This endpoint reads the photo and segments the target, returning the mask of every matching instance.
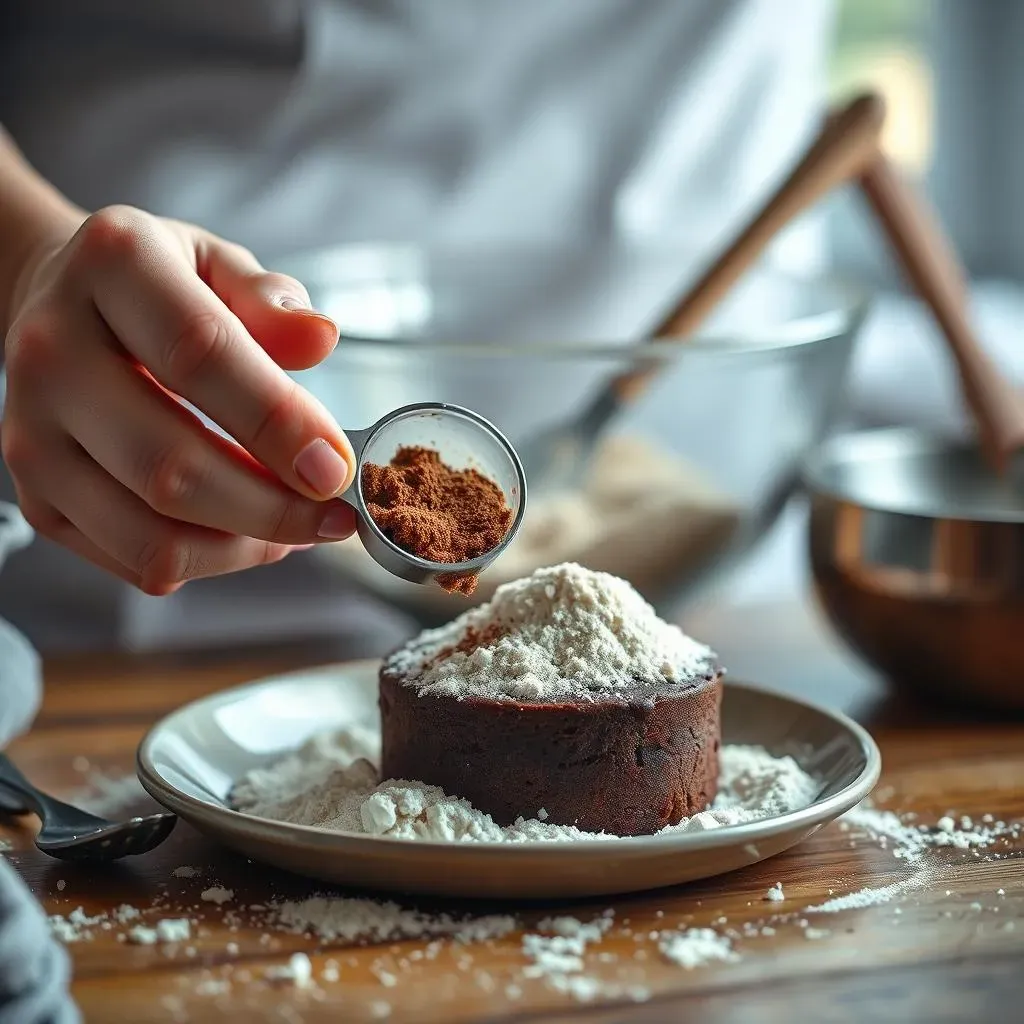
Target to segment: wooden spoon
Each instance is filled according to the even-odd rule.
[[[1024,445],[1024,404],[988,356],[972,331],[967,312],[967,286],[964,272],[939,223],[923,198],[907,185],[885,155],[879,154],[860,175],[860,189],[878,218],[909,280],[930,308],[945,337],[957,367],[962,392],[977,425],[982,454],[998,475],[1006,472],[1016,454]]]
[[[655,338],[684,336],[690,333],[707,317],[774,238],[791,222],[839,185],[857,178],[876,156],[885,115],[884,102],[878,95],[867,93],[858,96],[845,107],[830,114],[812,145],[781,186],[729,246],[706,271],[654,332]]]
[[[884,103],[876,94],[863,94],[827,117],[819,134],[796,167],[756,215],[653,332],[653,340],[673,339],[692,333],[713,310],[747,269],[754,263],[778,232],[832,189],[858,177],[876,156],[885,113]],[[539,435],[519,449],[531,486],[543,487],[549,481],[582,473],[601,430],[623,405],[637,398],[660,370],[659,363],[635,366],[613,377],[581,415]]]

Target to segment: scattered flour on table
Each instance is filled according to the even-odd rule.
[[[472,696],[539,703],[568,699],[589,700],[635,686],[634,680],[660,681],[685,687],[716,670],[715,654],[671,623],[666,623],[627,581],[611,575],[568,563],[536,570],[532,575],[500,586],[490,602],[467,611],[443,627],[427,631],[389,658],[385,666],[408,677],[419,692],[461,698]]]
[[[184,865],[173,869],[172,873],[174,877],[181,878],[190,879],[199,875],[200,871],[192,866]]]
[[[588,923],[570,916],[557,916],[544,919],[522,937],[522,951],[529,962],[522,972],[524,979],[543,979],[547,986],[582,1003],[587,1003],[599,998],[606,999],[628,998],[635,1002],[643,1002],[651,996],[646,986],[609,983],[596,976],[587,974],[585,956],[589,947],[600,943],[614,923],[614,911],[608,910]]]
[[[734,962],[740,959],[733,949],[730,939],[709,928],[692,928],[684,931],[662,935],[659,948],[665,959],[686,969],[692,969],[715,961],[724,962]]]
[[[803,913],[834,913],[850,909],[860,909],[890,902],[895,898],[913,889],[921,887],[927,880],[920,875],[915,875],[910,878],[897,881],[881,887],[866,887],[846,895],[833,898],[821,904],[805,908]]]
[[[381,903],[367,899],[324,896],[315,896],[299,901],[284,901],[270,907],[271,918],[284,930],[295,933],[311,932],[327,942],[381,942],[428,937],[449,936],[462,943],[470,943],[503,937],[517,928],[516,918],[508,915],[494,915],[460,920],[447,915],[430,915],[389,902]]]
[[[630,928],[628,919],[618,923],[611,908],[594,917],[552,916],[526,927],[519,916],[495,915],[472,917],[427,913],[394,903],[321,894],[298,900],[270,900],[245,907],[250,926],[264,929],[267,943],[271,932],[310,937],[313,941],[343,945],[382,945],[405,940],[415,944],[390,960],[378,959],[369,968],[383,991],[416,980],[416,963],[436,960],[446,949],[460,970],[470,972],[473,957],[467,947],[514,936],[525,962],[511,979],[500,982],[484,970],[471,974],[475,985],[494,992],[501,983],[508,1001],[521,999],[529,982],[539,983],[582,1004],[598,999],[644,1001],[651,996],[641,965],[649,956],[645,946],[650,942],[665,961],[687,970],[731,965],[742,959],[733,942],[772,938],[781,927],[797,927],[808,942],[827,939],[833,932],[810,925],[808,916],[868,909],[889,903],[942,877],[930,867],[935,858],[911,863],[912,876],[887,884],[836,895],[811,907],[730,925],[722,915],[705,927]],[[143,923],[139,909],[124,904],[107,914],[88,915],[80,906],[65,917],[51,916],[55,934],[68,943],[93,938],[97,932],[124,929],[116,938],[142,944],[169,944],[168,955],[190,955],[191,948],[182,945],[202,923],[182,916]],[[197,995],[219,996],[234,984],[263,980],[311,989],[341,981],[338,961],[328,960],[318,973],[306,953],[295,952],[284,962],[253,977],[246,968],[226,966],[220,978],[207,973],[192,984]],[[893,814],[909,836],[974,836],[987,829],[991,843],[1021,835],[1021,823],[1003,823],[987,817],[978,823],[951,816],[926,830]],[[884,825],[886,832],[876,834],[891,842],[894,826],[890,817],[877,818],[874,808],[865,805],[852,812],[847,828],[874,839],[865,822]],[[958,862],[972,863],[972,839],[937,840],[939,847],[955,854]],[[631,955],[623,951],[623,942],[600,948],[614,928],[618,940],[630,938],[637,944]],[[391,1012],[388,1001],[375,998],[373,1012],[383,1018]],[[238,943],[228,942],[224,949],[230,958],[240,954]],[[347,740],[339,745],[351,755],[356,744]],[[320,749],[340,749],[323,741]],[[970,908],[980,912],[983,904],[976,902]],[[750,767],[749,753],[740,761]],[[782,891],[778,882],[768,892]]]
[[[265,977],[271,980],[282,980],[291,982],[297,987],[304,988],[310,985],[313,972],[311,960],[307,954],[301,952],[297,952],[291,955],[286,965],[268,968],[265,972]]]
[[[100,816],[110,816],[142,799],[148,798],[146,793],[136,775],[108,775],[94,770],[87,775],[87,785],[71,793],[65,799],[73,805]]]
[[[1024,828],[1020,822],[1005,822],[986,815],[987,820],[976,822],[965,816],[957,818],[951,815],[943,815],[933,827],[918,823],[914,815],[899,815],[892,811],[878,809],[872,806],[870,801],[863,801],[840,818],[840,829],[873,839],[884,849],[891,850],[894,857],[912,864],[918,861],[930,850],[946,848],[970,852],[976,856],[1004,840],[1015,840],[1020,837]]]
[[[330,830],[429,842],[561,842],[615,839],[619,837],[604,833],[586,833],[574,827],[535,819],[522,819],[504,828],[465,800],[423,783],[400,780],[380,780],[371,758],[376,758],[380,734],[360,725],[352,730],[316,736],[295,752],[268,767],[249,772],[235,788],[231,798],[236,809],[260,817]],[[666,828],[664,832],[697,832],[761,819],[808,806],[817,794],[818,784],[789,756],[776,757],[759,747],[728,745],[721,749],[719,793],[712,808]]]
[[[188,941],[191,936],[191,922],[186,918],[159,920],[154,927],[143,925],[137,925],[128,932],[128,940],[139,945],[154,945],[160,943],[178,943]]]
[[[219,906],[234,899],[234,891],[220,886],[215,886],[201,891],[200,898],[204,901],[214,903]]]
[[[66,915],[54,914],[49,917],[52,931],[62,942],[71,943],[93,940],[97,931],[111,931],[117,924],[126,924],[139,919],[142,913],[136,907],[126,904],[122,904],[109,912],[101,912],[95,915],[88,915],[83,907],[79,906]]]

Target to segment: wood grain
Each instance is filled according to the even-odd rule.
[[[1018,964],[1024,956],[1024,875],[1020,848],[998,849],[1000,859],[937,851],[927,883],[898,902],[830,915],[806,915],[804,908],[836,895],[893,881],[908,869],[879,845],[831,825],[797,848],[763,865],[692,886],[595,903],[537,906],[486,905],[476,911],[517,913],[527,928],[554,910],[586,919],[612,906],[616,924],[587,957],[587,974],[609,985],[645,987],[650,997],[644,1004],[612,997],[581,1005],[537,979],[524,979],[520,933],[483,945],[443,944],[435,960],[414,959],[424,940],[357,948],[281,932],[264,924],[265,913],[244,908],[311,894],[311,883],[252,863],[212,844],[181,822],[167,843],[150,854],[102,871],[62,864],[40,855],[31,844],[31,821],[0,827],[0,835],[15,845],[9,857],[50,912],[66,914],[79,905],[90,915],[127,903],[141,908],[147,921],[187,914],[200,922],[191,941],[177,946],[136,946],[116,940],[122,924],[69,947],[75,963],[74,992],[88,1021],[370,1021],[427,1021],[653,1022],[688,1018],[708,1022],[859,1021],[962,1021],[984,1013],[1015,1020],[1024,986]],[[289,651],[211,659],[97,659],[49,664],[46,702],[39,728],[13,745],[11,754],[34,781],[60,795],[78,794],[88,779],[83,761],[107,774],[132,772],[135,745],[151,721],[184,701],[274,670],[316,660],[311,652]],[[878,699],[877,685],[865,677],[860,695],[845,681],[842,702],[861,709],[883,751],[884,775],[878,791],[888,805],[932,821],[945,812],[1024,819],[1024,723],[963,721]],[[711,925],[736,931],[739,960],[686,971],[661,959],[651,931]],[[317,982],[307,990],[263,977],[299,949],[310,954]],[[220,908],[199,895],[213,884],[234,890],[234,899]],[[465,904],[409,901],[429,911],[466,912]],[[784,652],[775,650],[765,675],[784,674]],[[806,673],[810,649],[795,637],[788,656],[797,651]],[[781,881],[787,900],[769,904],[764,893]],[[196,879],[175,878],[173,869],[185,864],[202,870]],[[321,979],[327,961],[337,963],[338,981]],[[804,920],[829,934],[808,940]],[[773,917],[774,934],[760,934],[760,924]],[[393,988],[381,984],[381,971],[399,979]]]

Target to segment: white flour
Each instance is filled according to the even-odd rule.
[[[215,903],[219,906],[234,899],[234,891],[220,886],[213,886],[201,892],[200,897],[203,901]]]
[[[685,970],[726,968],[742,959],[733,943],[742,942],[742,958],[754,955],[758,944],[795,927],[807,941],[826,941],[834,932],[810,925],[808,916],[883,907],[896,920],[901,908],[891,905],[914,889],[928,885],[939,896],[930,864],[953,857],[957,864],[971,864],[979,852],[957,837],[914,868],[911,878],[834,896],[817,905],[746,921],[716,917],[705,927],[669,926],[662,911],[656,913],[657,922],[616,920],[612,909],[581,919],[570,916],[552,916],[533,925],[508,915],[459,918],[446,914],[429,914],[393,903],[326,895],[288,901],[269,900],[239,908],[247,918],[227,910],[224,920],[264,931],[260,945],[272,945],[271,932],[290,935],[278,964],[253,973],[246,964],[225,963],[216,976],[209,970],[181,977],[196,996],[216,998],[230,992],[264,1001],[279,984],[309,990],[314,998],[323,999],[323,988],[348,982],[338,961],[329,959],[318,968],[305,952],[293,950],[303,936],[316,945],[375,945],[381,953],[368,966],[382,993],[421,983],[423,962],[448,958],[469,982],[489,993],[501,990],[510,1003],[525,997],[528,986],[540,983],[568,998],[585,1003],[597,999],[641,1002],[652,996],[643,965],[655,954]],[[194,958],[195,948],[183,944],[194,934],[203,935],[203,921],[187,916],[168,918],[168,904],[159,897],[145,913],[155,919],[143,925],[139,909],[124,905],[109,913],[90,916],[81,907],[51,918],[56,936],[68,942],[90,939],[104,932],[121,941],[164,946],[167,957]],[[972,836],[984,828],[1006,840],[1021,834],[1021,823],[1005,823],[988,816],[977,823],[947,816],[930,829],[902,822],[908,836]],[[502,941],[500,979],[481,966],[474,968],[472,945]],[[898,816],[877,818],[874,809],[862,807],[851,813],[852,819],[882,822],[891,834]],[[384,1019],[392,1010],[387,1000],[375,998],[361,1004],[372,1017]],[[291,991],[274,1008],[281,1019],[293,1020]],[[998,887],[988,913],[996,914],[1007,890]],[[230,940],[223,947],[228,958],[240,956],[239,944]],[[871,833],[861,823],[855,830],[878,841],[889,836]],[[750,770],[755,761],[748,749],[739,760]],[[984,914],[987,908],[976,900],[969,910]],[[320,748],[336,750],[346,745],[323,743]],[[725,973],[715,984],[728,984],[731,976]],[[185,1019],[184,1004],[180,1002],[178,1019]],[[787,895],[787,904],[796,904],[798,897]],[[760,952],[772,955],[771,943]],[[405,939],[403,946],[383,947]],[[769,892],[782,891],[777,882]]]
[[[831,899],[821,904],[805,908],[803,913],[835,913],[850,909],[859,909],[886,903],[908,891],[924,884],[925,878],[918,876],[898,881],[880,887],[867,887],[849,894]]]
[[[452,936],[457,942],[468,943],[500,938],[517,929],[517,922],[512,916],[495,915],[460,921],[446,915],[430,915],[404,908],[393,902],[380,903],[366,899],[323,896],[316,896],[300,901],[288,901],[274,905],[271,909],[273,920],[285,930],[297,933],[310,932],[329,942],[381,942],[420,938],[428,936]]]
[[[1020,823],[1008,823],[986,816],[989,821],[974,822],[967,818],[956,819],[948,815],[941,817],[933,828],[915,823],[912,815],[902,817],[891,811],[876,809],[866,800],[852,809],[840,819],[840,828],[870,837],[892,853],[895,858],[914,863],[920,860],[927,850],[939,848],[948,848],[976,853],[992,846],[1000,840],[1018,838],[1022,831]]]
[[[584,955],[588,947],[601,941],[613,923],[613,913],[609,911],[589,923],[567,916],[561,916],[545,919],[538,923],[536,931],[525,934],[522,939],[522,951],[530,962],[523,970],[523,978],[543,978],[549,986],[582,1002],[588,1002],[605,994],[605,987],[598,978],[586,977]]]
[[[380,781],[370,757],[376,756],[377,735],[361,725],[352,731],[318,736],[270,767],[249,773],[236,787],[232,797],[236,809],[255,816],[336,831],[432,842],[560,842],[617,839],[610,834],[586,833],[576,828],[537,819],[523,820],[503,828],[464,800],[424,783],[394,780]],[[756,820],[807,806],[817,794],[817,783],[788,756],[775,757],[759,747],[726,746],[721,750],[719,792],[711,810],[699,813],[663,831],[696,832]]]
[[[388,660],[388,666],[410,678],[420,693],[462,697],[473,696],[534,702],[588,699],[635,686],[638,682],[691,684],[695,676],[712,671],[715,654],[674,625],[664,622],[628,582],[613,576],[569,563],[536,570],[531,576],[500,586],[490,602],[468,611],[443,627],[427,631]],[[456,648],[468,635],[481,638],[466,652]]]
[[[72,792],[65,799],[71,804],[89,812],[101,816],[112,816],[142,799],[149,799],[136,775],[107,775],[97,771],[88,773],[88,786]]]
[[[739,960],[739,956],[733,951],[731,941],[710,928],[694,928],[676,933],[670,933],[662,936],[659,948],[665,959],[686,969],[692,969],[714,961],[731,962]]]

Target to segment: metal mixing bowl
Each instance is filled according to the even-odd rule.
[[[699,584],[752,546],[770,526],[795,486],[801,459],[826,433],[835,415],[853,342],[867,305],[863,294],[832,281],[792,279],[766,269],[752,272],[701,333],[686,343],[636,343],[700,268],[698,259],[675,250],[624,251],[551,249],[472,253],[358,247],[311,254],[278,265],[307,284],[315,307],[337,320],[344,338],[335,353],[317,369],[297,375],[342,424],[368,424],[398,405],[426,401],[452,402],[475,410],[496,424],[516,446],[581,409],[606,379],[641,360],[661,364],[658,380],[608,431],[616,443],[603,455],[602,478],[613,475],[588,517],[612,516],[623,501],[621,475],[635,473],[627,488],[654,497],[639,528],[624,520],[580,560],[627,577],[664,613],[673,608]],[[321,552],[360,582],[416,614],[423,623],[444,620],[465,607],[465,600],[391,578],[349,542],[324,547]],[[483,584],[504,565],[533,569],[510,549],[483,578]],[[544,496],[531,494],[529,516],[549,515]],[[623,438],[638,438],[661,453],[653,461]],[[583,521],[570,517],[560,528],[579,532]],[[672,476],[672,501],[657,505]]]
[[[833,626],[852,648],[898,690],[905,690],[926,701],[1024,711],[1024,492],[1018,480],[995,478],[974,444],[932,437],[910,429],[888,429],[833,437],[809,457],[803,477],[811,497],[810,556],[817,596]]]

